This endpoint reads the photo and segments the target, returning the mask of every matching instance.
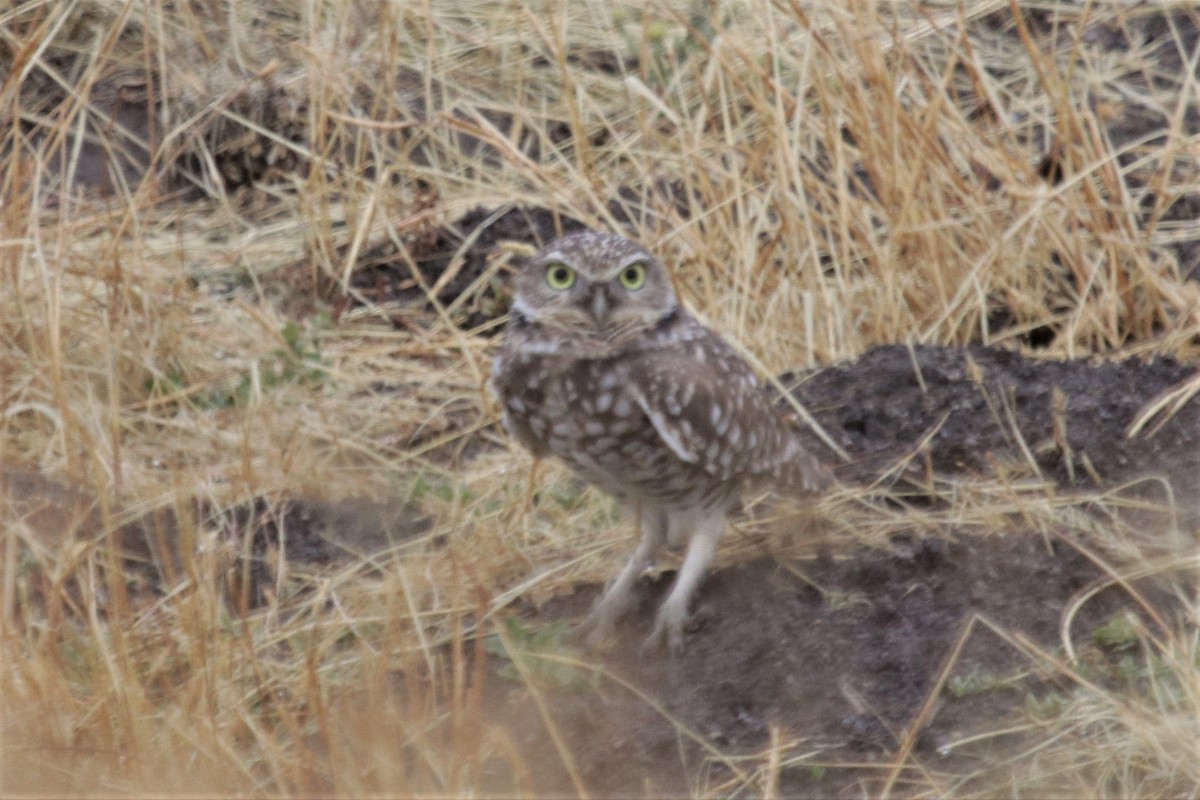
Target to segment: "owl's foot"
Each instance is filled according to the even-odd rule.
[[[642,643],[641,650],[642,654],[658,649],[665,643],[671,656],[678,656],[684,651],[684,624],[686,617],[686,607],[681,608],[668,602],[660,609],[651,632]]]

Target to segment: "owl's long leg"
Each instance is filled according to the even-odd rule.
[[[595,646],[600,644],[612,634],[615,624],[628,609],[632,600],[632,586],[640,574],[653,564],[654,558],[666,539],[667,531],[667,513],[660,509],[642,508],[640,522],[641,536],[635,551],[597,605],[580,626],[590,630],[586,640],[589,645]]]
[[[654,627],[643,645],[643,649],[656,647],[665,638],[671,653],[676,655],[683,650],[683,628],[692,595],[712,560],[716,545],[726,526],[725,510],[714,509],[694,519],[695,526],[690,535],[686,554],[671,592],[658,611]],[[672,526],[685,520],[671,520]],[[691,513],[680,516],[691,517]]]

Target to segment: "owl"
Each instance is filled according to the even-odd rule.
[[[610,233],[587,231],[563,236],[537,253],[516,275],[510,320],[488,384],[502,407],[504,425],[510,435],[538,457],[555,456],[584,481],[611,495],[640,522],[641,537],[632,555],[583,624],[592,645],[608,639],[633,600],[632,587],[639,575],[652,566],[661,546],[686,547],[683,562],[646,642],[651,647],[665,642],[674,654],[682,649],[689,602],[710,563],[730,510],[747,484],[768,482],[781,489],[817,492],[830,480],[818,461],[803,448],[789,421],[750,366],[715,332],[702,324],[680,304],[666,269],[634,241]]]

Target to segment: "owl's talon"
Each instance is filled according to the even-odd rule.
[[[658,649],[663,644],[667,644],[667,650],[672,656],[676,656],[683,652],[683,627],[684,621],[688,616],[688,608],[668,599],[659,610],[659,614],[654,619],[654,626],[642,646],[643,655],[650,650]]]
[[[641,655],[647,655],[661,648],[665,643],[670,656],[679,656],[684,651],[684,640],[682,620],[671,619],[661,613],[656,619],[654,627],[642,643],[640,650]]]

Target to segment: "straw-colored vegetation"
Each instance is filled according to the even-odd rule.
[[[486,685],[501,678],[481,658],[486,643],[539,704],[546,702],[521,627],[499,625],[517,597],[536,604],[607,576],[628,535],[606,499],[506,445],[484,392],[495,321],[469,330],[463,310],[487,305],[519,247],[503,246],[458,302],[368,301],[353,279],[366,249],[391,241],[402,255],[470,210],[534,206],[638,237],[671,264],[685,301],[773,372],[832,363],[886,342],[1022,346],[1047,332],[1044,356],[1200,355],[1200,286],[1187,280],[1178,245],[1196,236],[1196,220],[1174,221],[1167,209],[1200,181],[1200,139],[1185,121],[1200,103],[1193,52],[1180,70],[1155,62],[1135,34],[1148,16],[1191,4],[1036,3],[1018,17],[1009,3],[721,2],[626,4],[439,0],[424,3],[21,0],[0,10],[0,442],[5,479],[0,587],[0,790],[6,793],[455,795],[529,791],[537,766],[519,746],[520,732],[483,723]],[[1200,791],[1200,698],[1195,607],[1163,611],[1159,630],[1129,629],[1143,659],[1120,681],[1073,653],[1011,639],[1033,670],[1070,679],[1052,701],[993,725],[1025,732],[1008,759],[956,775],[909,769],[906,748],[879,763],[878,786],[896,793],[1193,795]],[[1115,513],[1120,493],[1077,502],[1003,483],[946,485],[943,509],[902,515],[848,489],[823,501],[798,537],[782,522],[764,527],[776,551],[796,555],[882,542],[895,529],[995,529],[1018,517],[1030,530],[1080,529],[1097,555],[1187,586],[1198,566]],[[389,548],[322,567],[290,559],[285,544],[256,554],[267,576],[250,598],[245,544],[223,513],[255,507],[267,518],[292,499],[408,503],[429,521]],[[86,132],[115,130],[117,106],[154,116],[146,157],[127,139],[108,137],[150,172],[109,178],[111,192],[83,192]],[[804,745],[776,736],[754,755],[712,749],[733,782],[695,783],[697,793],[772,794],[780,766],[804,762]],[[1117,137],[1130,98],[1162,112],[1166,128]],[[730,536],[717,561],[727,564],[754,550],[753,536]],[[1132,31],[1123,51],[1097,47],[1098,31]],[[131,556],[128,531],[162,545]],[[412,265],[416,291],[438,292]],[[545,759],[576,760],[567,742]]]

